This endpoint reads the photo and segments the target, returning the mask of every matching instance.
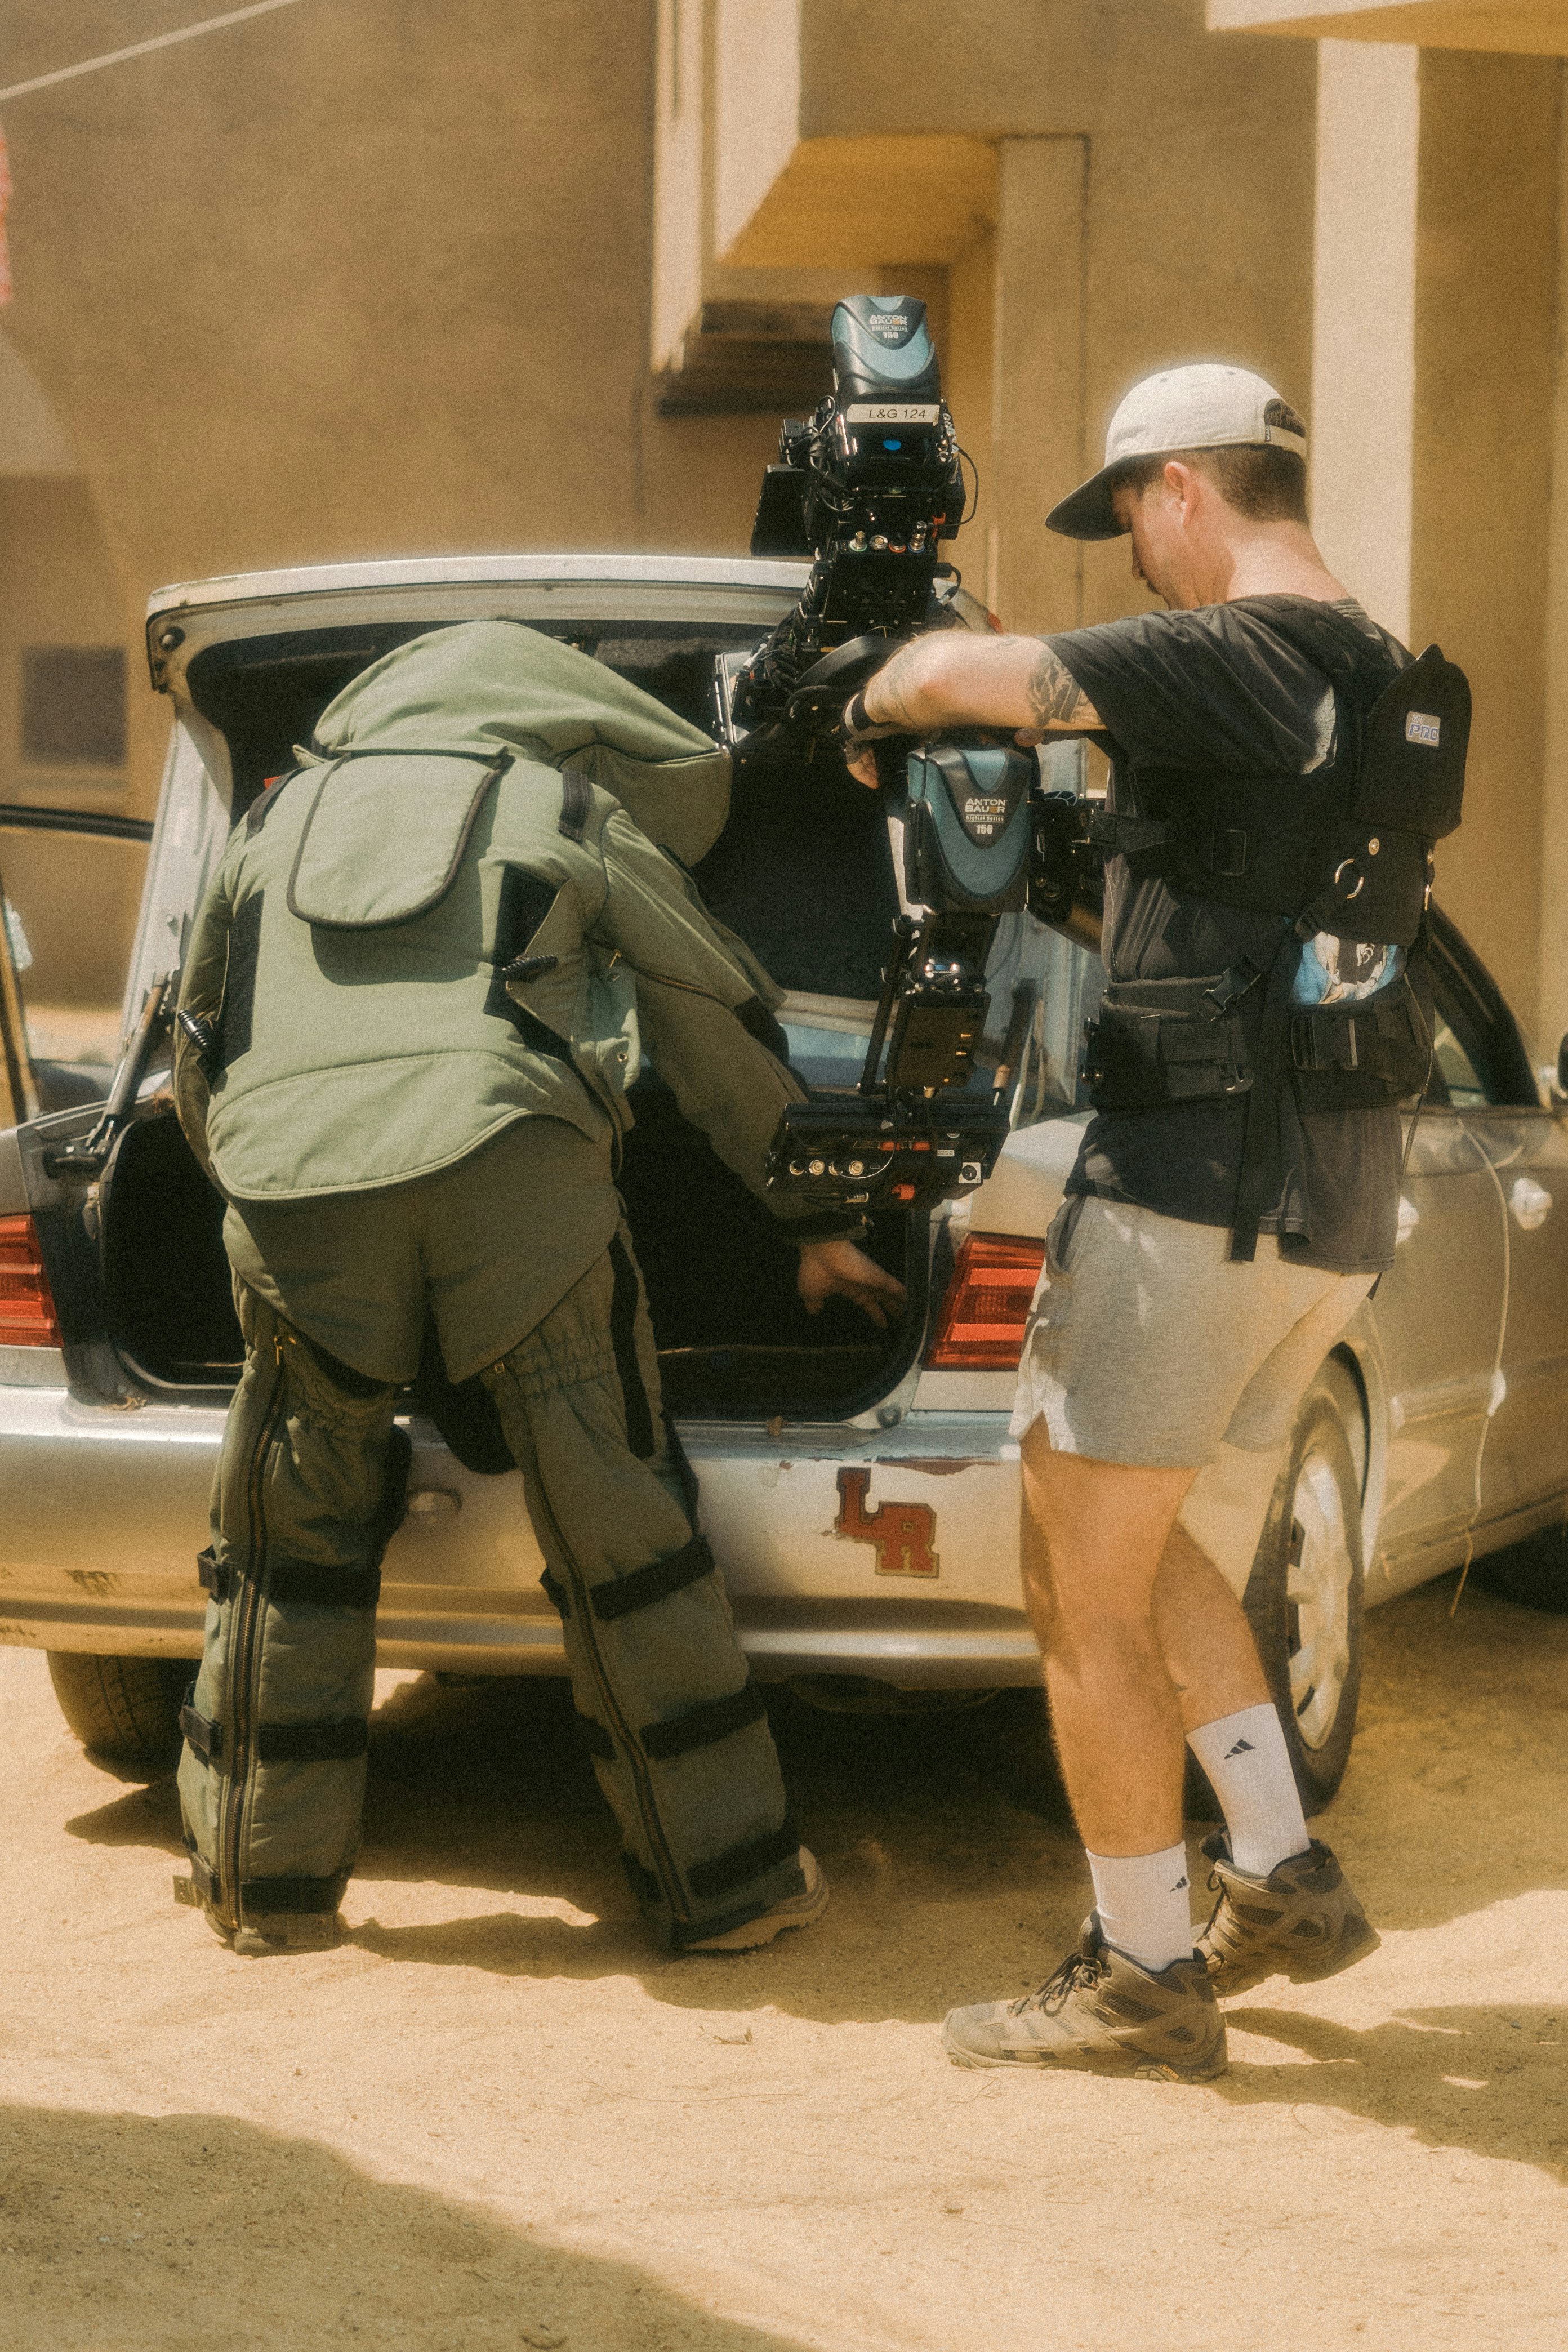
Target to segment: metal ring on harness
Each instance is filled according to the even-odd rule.
[[[1365,886],[1366,877],[1363,873],[1358,873],[1358,877],[1354,887],[1344,894],[1343,903],[1350,904],[1355,899]],[[1354,856],[1344,859],[1336,869],[1332,878],[1332,886],[1338,887],[1346,870],[1355,866]]]

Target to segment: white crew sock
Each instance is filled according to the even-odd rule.
[[[1212,1785],[1225,1815],[1235,1867],[1248,1874],[1266,1878],[1283,1860],[1304,1853],[1311,1843],[1276,1706],[1266,1702],[1217,1719],[1188,1734],[1188,1743]]]
[[[1105,1941],[1148,1970],[1159,1973],[1177,1960],[1191,1959],[1194,1948],[1185,1847],[1180,1843],[1162,1852],[1136,1857],[1108,1857],[1089,1853],[1098,1917]]]

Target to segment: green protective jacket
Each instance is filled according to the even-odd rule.
[[[710,918],[684,868],[716,840],[729,809],[729,759],[704,735],[590,657],[517,623],[482,621],[428,633],[369,667],[327,708],[300,769],[268,788],[237,826],[196,918],[179,1003],[216,1037],[205,1052],[183,1026],[175,1043],[175,1097],[184,1130],[222,1191],[236,1202],[295,1202],[400,1184],[452,1166],[518,1118],[544,1115],[612,1144],[633,1124],[628,1095],[645,1048],[687,1117],[765,1204],[764,1158],[784,1106],[805,1093],[774,1050],[779,992],[744,945]],[[841,1217],[780,1220],[800,1240],[860,1229]]]

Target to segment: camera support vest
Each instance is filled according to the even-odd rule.
[[[1459,824],[1470,718],[1469,685],[1436,645],[1390,679],[1387,661],[1352,619],[1323,602],[1270,597],[1259,617],[1328,676],[1336,697],[1336,755],[1321,770],[1295,780],[1152,765],[1133,769],[1140,814],[1090,814],[1089,844],[1198,898],[1283,919],[1279,948],[1266,964],[1240,963],[1212,980],[1111,983],[1089,1034],[1086,1070],[1095,1108],[1114,1111],[1217,1096],[1246,1095],[1248,1107],[1231,1249],[1233,1260],[1249,1261],[1279,1175],[1278,1099],[1290,1083],[1302,1110],[1363,1108],[1395,1103],[1426,1083],[1431,1034],[1406,980],[1373,997],[1328,1007],[1299,1008],[1290,1002],[1303,942],[1316,935],[1410,949],[1418,940],[1431,894],[1434,845]]]

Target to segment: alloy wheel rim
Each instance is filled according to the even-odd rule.
[[[1290,1615],[1289,1676],[1291,1705],[1304,1747],[1320,1749],[1331,1735],[1340,1711],[1351,1663],[1350,1618],[1353,1570],[1340,1482],[1327,1455],[1313,1448],[1300,1464],[1292,1502],[1287,1585]]]

